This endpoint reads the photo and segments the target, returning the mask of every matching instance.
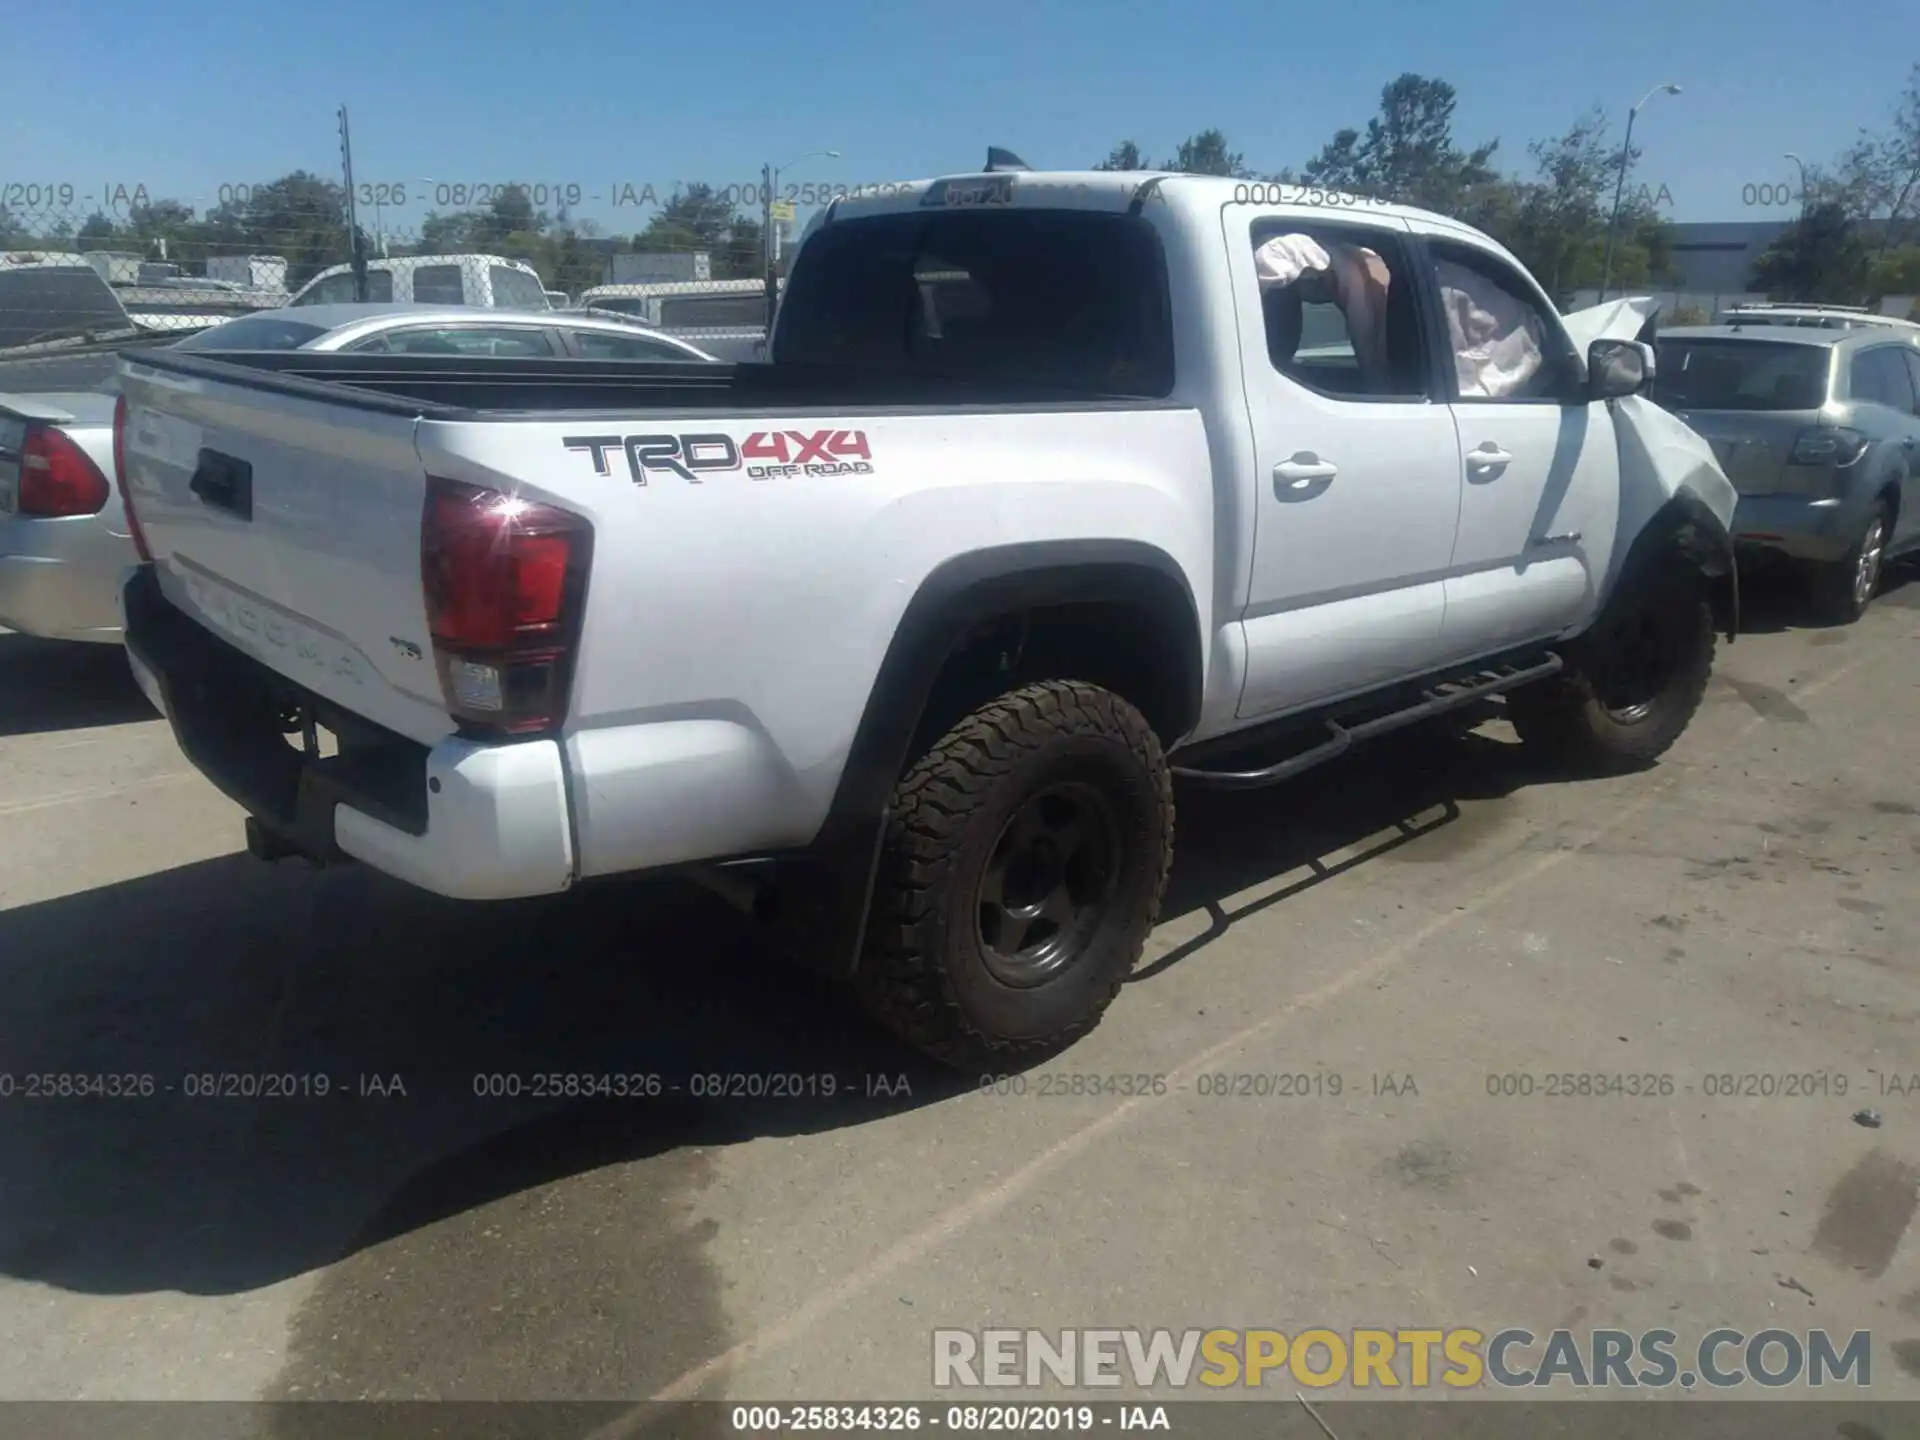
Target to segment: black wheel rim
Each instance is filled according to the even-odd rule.
[[[1099,930],[1117,892],[1120,853],[1119,828],[1113,807],[1099,789],[1072,782],[1040,790],[1020,806],[998,836],[979,883],[975,907],[980,945],[987,970],[1002,983],[1023,988],[1042,983],[1075,964]]]
[[[1619,724],[1633,724],[1645,721],[1684,665],[1683,623],[1685,611],[1642,610],[1625,620],[1608,640],[1608,660],[1603,673],[1595,678],[1595,698],[1609,717]]]

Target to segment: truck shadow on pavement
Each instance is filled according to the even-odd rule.
[[[0,912],[0,1220],[0,1273],[81,1295],[234,1295],[321,1270],[295,1315],[276,1398],[646,1395],[730,1345],[715,1245],[726,1245],[704,1202],[716,1146],[867,1124],[966,1092],[978,1078],[939,1071],[870,1026],[830,987],[779,961],[745,920],[694,887],[632,882],[541,901],[461,906],[363,872],[267,866],[239,853]],[[1231,795],[1181,794],[1180,853],[1164,914],[1207,913],[1214,927],[1135,976],[1146,983],[1237,919],[1357,863],[1447,859],[1502,824],[1504,797],[1536,777],[1510,742],[1428,729],[1405,733],[1277,790]],[[570,1096],[567,1077],[604,1077],[629,1098]],[[60,1089],[103,1085],[152,1093],[62,1098]],[[1228,912],[1233,897],[1276,878],[1280,889]],[[1108,1024],[1126,1025],[1124,995]]]
[[[0,630],[0,736],[25,735],[150,720],[159,718],[132,678],[124,652],[119,645],[51,641]]]

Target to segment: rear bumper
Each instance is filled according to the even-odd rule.
[[[150,565],[131,570],[119,594],[125,642],[135,680],[168,720],[187,759],[277,838],[322,864],[352,858],[429,891],[459,899],[498,899],[553,893],[571,885],[576,868],[561,749],[550,739],[487,746],[451,737],[426,747],[353,717],[327,713],[326,704],[206,630],[165,600]],[[282,714],[296,705],[313,705],[321,722],[341,735],[342,754],[312,759],[287,742]]]
[[[97,516],[51,519],[0,515],[0,624],[22,633],[50,639],[114,643],[120,640],[120,624],[115,599],[117,576],[135,557],[129,540],[113,534]]]
[[[1835,563],[1845,557],[1865,523],[1844,500],[1778,495],[1740,497],[1734,517],[1733,534],[1736,546],[1741,550],[1766,552],[1798,560]]]

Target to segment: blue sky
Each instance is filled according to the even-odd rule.
[[[1066,4],[1046,0],[932,5],[736,0],[727,5],[333,0],[328,4],[6,0],[7,97],[0,120],[0,184],[72,184],[80,197],[120,184],[209,206],[222,186],[270,179],[297,167],[338,174],[334,107],[351,107],[357,181],[396,184],[521,181],[582,188],[582,213],[621,231],[640,228],[646,215],[607,204],[617,184],[752,183],[763,164],[830,147],[843,158],[807,160],[790,178],[857,184],[979,168],[989,142],[1010,146],[1037,168],[1088,165],[1131,136],[1159,161],[1188,133],[1215,125],[1262,171],[1307,160],[1340,125],[1363,126],[1384,83],[1406,70],[1448,79],[1460,94],[1455,135],[1464,145],[1497,136],[1506,168],[1527,168],[1526,141],[1558,132],[1595,102],[1616,120],[1655,83],[1677,81],[1685,94],[1655,100],[1635,127],[1645,157],[1633,183],[1667,188],[1674,220],[1788,218],[1792,204],[1743,205],[1745,186],[1792,181],[1783,150],[1824,161],[1865,125],[1880,126],[1920,51],[1914,1],[1618,0],[1612,6],[1371,0],[1312,6],[1268,3]],[[427,210],[416,198],[385,224],[410,229]]]

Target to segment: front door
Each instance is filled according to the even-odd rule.
[[[1585,397],[1585,367],[1553,308],[1526,274],[1493,252],[1434,233],[1424,240],[1429,273],[1453,364],[1446,383],[1455,423],[1462,484],[1458,530],[1446,584],[1445,654],[1449,660],[1462,660],[1555,636],[1583,621],[1597,605],[1618,521],[1618,454],[1611,411]]]
[[[1408,231],[1397,223],[1352,224],[1327,220],[1324,212],[1253,211],[1237,206],[1227,209],[1228,242],[1238,264],[1242,362],[1254,443],[1257,493],[1252,581],[1244,620],[1249,672],[1239,711],[1242,717],[1273,715],[1415,675],[1433,664],[1444,617],[1444,576],[1454,544],[1460,489],[1454,419],[1437,396],[1414,285]],[[1358,274],[1353,257],[1364,259],[1368,295],[1356,306],[1327,271],[1301,274],[1297,283],[1263,285],[1252,256],[1276,240],[1292,253],[1345,262],[1344,277]]]

